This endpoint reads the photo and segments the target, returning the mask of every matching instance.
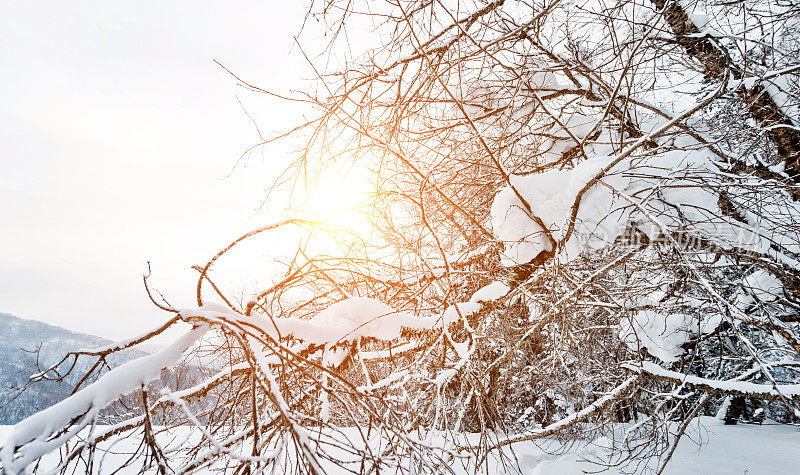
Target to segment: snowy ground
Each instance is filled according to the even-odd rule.
[[[749,425],[725,426],[714,418],[702,417],[692,425],[682,440],[665,474],[800,474],[800,427],[768,424],[762,425]],[[513,456],[517,461],[517,466],[497,466],[490,460],[491,472],[521,473],[526,475],[557,474],[580,474],[586,472],[596,472],[604,468],[586,460],[603,454],[603,441],[574,449],[565,455],[552,455],[558,450],[553,440],[536,445],[530,442],[518,443],[513,446]],[[126,445],[135,446],[135,441],[122,441],[115,449],[116,454],[108,456],[109,468],[114,464],[114,459],[122,456]],[[0,445],[4,442],[12,426],[0,426]],[[647,467],[639,466],[640,472],[654,471],[658,464],[654,463]],[[618,469],[613,468],[603,473],[619,473]],[[455,471],[459,471],[459,467],[454,466]],[[102,473],[112,471],[102,469]]]
[[[800,428],[795,426],[777,425],[760,425],[742,424],[734,426],[726,426],[716,419],[709,417],[702,417],[692,424],[683,437],[664,474],[800,474]],[[531,469],[527,474],[579,474],[585,472],[596,472],[599,467],[585,461],[590,452],[598,453],[602,448],[593,449],[591,445],[564,456],[546,459],[529,465]],[[657,463],[653,462],[648,468],[657,470]],[[604,473],[619,473],[613,469]],[[643,466],[641,472],[648,471]]]

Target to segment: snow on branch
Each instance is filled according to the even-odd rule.
[[[474,302],[464,302],[448,307],[441,315],[432,317],[420,317],[397,311],[376,299],[361,297],[353,297],[333,304],[319,313],[311,320],[292,318],[266,318],[262,316],[252,316],[240,314],[220,305],[207,304],[197,309],[185,309],[180,311],[180,316],[188,320],[199,320],[212,323],[216,321],[235,326],[248,327],[275,340],[286,338],[293,338],[315,345],[334,345],[339,343],[355,341],[362,337],[388,341],[396,339],[403,329],[414,330],[428,330],[444,327],[458,320],[460,314],[466,317],[479,311],[482,305]]]
[[[759,384],[741,381],[724,381],[714,380],[667,370],[652,362],[642,362],[641,365],[625,365],[629,369],[640,372],[646,377],[659,380],[683,385],[708,392],[718,392],[753,397],[770,398],[782,396],[795,399],[800,398],[800,384]]]
[[[528,433],[515,436],[507,437],[497,442],[486,451],[486,453],[498,448],[515,443],[525,441],[538,439],[550,436],[569,427],[587,420],[593,415],[607,408],[610,404],[624,396],[627,392],[636,382],[640,377],[636,375],[630,377],[616,387],[610,392],[585,408],[545,427]]]
[[[93,383],[64,400],[17,423],[0,452],[0,461],[6,474],[12,475],[22,471],[30,464],[67,442],[85,427],[94,422],[96,417],[102,409],[116,400],[159,377],[162,370],[171,368],[179,361],[185,351],[197,342],[207,332],[207,326],[197,326],[177,339],[171,344],[157,353],[127,362],[109,371]]]
[[[187,309],[180,311],[178,318],[195,323],[195,327],[160,352],[131,361],[111,370],[95,382],[61,402],[18,423],[0,453],[4,469],[9,474],[19,473],[36,460],[66,443],[94,421],[102,409],[116,400],[159,377],[162,370],[170,368],[212,327],[238,328],[246,333],[268,337],[276,341],[285,338],[293,338],[311,344],[331,346],[364,338],[371,338],[388,341],[398,338],[403,330],[428,330],[445,326],[480,310],[483,304],[475,302],[463,302],[447,308],[442,314],[431,317],[419,317],[400,312],[375,299],[356,297],[335,303],[319,313],[311,320],[243,315],[220,305],[207,304],[197,309]],[[236,369],[232,367],[204,383],[171,395],[173,400],[186,394],[205,391],[219,379],[230,374]],[[254,352],[259,361],[262,371],[268,371],[269,360],[258,352]],[[501,297],[495,289],[483,298],[489,300]]]
[[[502,264],[508,267],[530,262],[541,253],[554,251],[549,236],[560,242],[558,252],[567,261],[574,259],[586,251],[597,250],[611,244],[632,225],[646,234],[650,240],[656,239],[660,232],[684,232],[725,249],[737,248],[765,254],[770,248],[769,241],[745,224],[724,215],[719,204],[719,196],[711,189],[701,186],[704,180],[710,182],[717,173],[711,154],[704,150],[670,150],[650,156],[631,158],[624,152],[615,156],[594,155],[570,169],[548,171],[531,175],[510,175],[511,183],[530,205],[531,212],[527,211],[509,186],[500,190],[491,204],[491,221],[493,232],[503,245]],[[658,197],[647,201],[646,210],[659,216],[664,226],[660,228],[652,225],[644,215],[645,211],[629,205],[621,196],[642,194]]]

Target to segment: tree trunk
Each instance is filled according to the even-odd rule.
[[[766,135],[774,145],[784,162],[786,172],[796,183],[800,183],[800,131],[792,121],[775,102],[764,86],[757,83],[750,89],[740,84],[736,92],[760,126],[766,130]],[[725,77],[726,71],[730,70],[734,79],[745,79],[743,69],[734,64],[725,50],[711,38],[700,36],[700,31],[678,1],[652,0],[657,9],[661,11],[666,22],[675,36],[676,42],[684,48],[689,55],[702,64],[706,77],[721,80]]]

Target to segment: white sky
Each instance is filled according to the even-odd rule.
[[[270,89],[286,91],[306,72],[296,55],[290,55],[293,34],[299,31],[307,2],[261,1],[202,2],[190,1],[85,2],[59,0],[46,2],[0,2],[0,105],[0,311],[114,339],[125,337],[158,324],[166,316],[148,302],[140,280],[148,259],[153,263],[154,281],[176,306],[192,306],[196,273],[188,267],[204,263],[233,238],[271,219],[255,212],[270,177],[256,162],[225,179],[243,150],[257,141],[257,133],[236,99],[238,95],[266,133],[295,121],[290,112],[273,103],[246,93],[211,60],[216,58],[245,79]],[[265,164],[282,159],[278,156],[264,155]]]

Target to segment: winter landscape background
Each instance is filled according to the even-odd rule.
[[[0,430],[0,471],[5,475],[28,473],[459,473],[779,473],[797,470],[800,397],[800,4],[787,0],[311,0],[304,4],[250,0],[223,3],[146,1],[129,4],[60,1],[3,4],[0,20],[4,74],[0,75],[0,310],[1,412],[9,424]]]

